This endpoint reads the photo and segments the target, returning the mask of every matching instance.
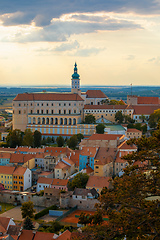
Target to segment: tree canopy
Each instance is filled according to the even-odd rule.
[[[79,173],[75,176],[74,177],[72,181],[68,183],[70,188],[73,190],[76,188],[85,188],[89,177],[86,173]]]
[[[23,229],[28,230],[33,230],[34,227],[33,224],[32,220],[28,217],[26,217],[24,221],[23,228]]]
[[[75,149],[78,143],[78,140],[76,135],[74,135],[67,140],[67,145],[70,147],[68,148]]]
[[[29,202],[22,203],[21,212],[23,218],[30,217],[28,218],[33,218],[34,217],[34,213],[35,211],[34,206],[32,201],[27,201]]]
[[[154,111],[155,112],[151,114],[149,118],[149,121],[148,122],[150,127],[152,128],[156,128],[157,124],[160,119],[160,109],[158,109]]]
[[[41,131],[40,133],[37,129],[34,133],[34,147],[40,147],[41,145],[41,137],[42,139],[41,135]]]
[[[100,203],[98,206],[104,214],[108,216],[107,224],[105,224],[98,226],[88,226],[84,229],[85,237],[88,239],[92,239],[123,240],[121,239],[132,240],[137,239],[142,240],[144,239],[149,240],[160,239],[160,163],[160,130],[158,129],[151,137],[147,138],[143,135],[141,139],[133,139],[129,140],[128,144],[132,144],[135,143],[138,147],[138,151],[123,157],[124,159],[128,161],[128,165],[124,170],[124,174],[120,177],[115,177],[112,181],[112,188],[110,189],[105,188],[100,197]]]
[[[33,133],[32,133],[31,129],[26,129],[24,133],[22,144],[24,146],[29,146],[33,147],[34,141]]]
[[[100,134],[104,134],[105,125],[101,123],[99,123],[96,127],[96,133]]]
[[[121,111],[117,111],[119,112],[116,112],[115,117],[115,121],[119,123],[122,123],[124,119],[124,117]]]
[[[7,136],[6,141],[8,146],[12,148],[16,148],[14,147],[22,145],[22,132],[18,129],[14,129],[16,130],[10,130],[8,135]]]
[[[56,140],[58,147],[62,147],[64,144],[64,140],[62,136],[59,136],[59,138],[58,136]]]
[[[90,124],[95,123],[96,120],[94,115],[90,114],[87,114],[85,117],[85,122],[86,124]]]

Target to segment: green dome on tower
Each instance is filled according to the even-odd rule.
[[[79,79],[80,76],[77,72],[77,65],[75,61],[75,63],[74,67],[75,65],[74,70],[74,74],[72,74],[72,79]]]

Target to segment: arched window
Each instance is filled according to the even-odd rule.
[[[49,118],[46,118],[46,124],[49,124]]]
[[[42,118],[42,124],[45,124],[45,118]]]
[[[33,124],[37,123],[36,122],[36,120],[34,116],[33,118]]]
[[[41,120],[42,119],[38,118],[38,124],[41,124]]]
[[[51,118],[50,123],[51,124],[53,125],[53,118]]]
[[[65,118],[64,121],[64,125],[67,125],[67,118]]]
[[[60,125],[63,125],[63,118],[60,118]]]
[[[56,117],[55,119],[55,125],[59,124],[58,123],[58,119]]]
[[[73,121],[73,125],[76,125],[76,119],[74,117]]]
[[[69,118],[69,125],[72,125],[72,120],[73,119]]]
[[[28,118],[28,123],[31,124],[31,117]]]

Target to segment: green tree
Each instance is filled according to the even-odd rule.
[[[111,101],[110,99],[109,105],[119,105],[119,101],[118,101],[114,99],[112,99]]]
[[[134,123],[136,121],[129,116],[129,115],[123,115],[125,123]]]
[[[90,114],[87,114],[85,117],[85,122],[86,124],[90,124],[95,123],[96,120],[94,115]]]
[[[96,127],[96,133],[100,134],[104,134],[105,125],[101,123],[99,123]]]
[[[62,147],[64,144],[64,140],[62,136],[59,136],[59,138],[58,136],[56,140],[58,147]]]
[[[121,111],[117,111],[119,112],[116,112],[115,117],[115,121],[119,123],[122,123],[124,119],[124,117]]]
[[[76,135],[74,135],[67,140],[67,145],[70,147],[68,148],[75,149],[78,143],[78,140]]]
[[[35,211],[34,206],[32,201],[27,201],[29,202],[22,203],[21,212],[23,218],[30,217],[28,218],[33,218],[34,217],[34,213]]]
[[[24,135],[22,143],[23,146],[33,146],[34,142],[34,139],[33,134],[31,130],[32,129],[26,129],[24,133]]]
[[[157,124],[160,119],[160,109],[158,109],[154,111],[155,112],[151,114],[149,118],[149,121],[148,122],[150,127],[152,128],[156,128]]]
[[[42,139],[41,131],[40,133],[37,129],[34,133],[34,147],[40,147],[41,145],[41,137]]]
[[[33,230],[34,227],[33,224],[32,220],[28,217],[26,217],[24,221],[23,228],[23,229],[28,230]]]
[[[22,132],[18,129],[14,129],[16,130],[11,131],[13,130],[10,130],[8,135],[6,139],[7,145],[12,148],[15,148],[17,146],[21,146],[22,144]]]
[[[154,132],[152,136],[148,138],[144,136],[140,139],[133,139],[128,142],[136,144],[139,150],[138,151],[123,157],[129,164],[124,170],[124,174],[120,177],[115,177],[112,183],[112,189],[104,189],[103,193],[100,197],[100,202],[99,207],[103,213],[108,216],[107,224],[98,226],[90,226],[84,229],[86,239],[98,240],[99,239],[120,240],[124,239],[129,240],[139,239],[140,240],[152,240],[160,239],[160,198],[159,200],[160,192],[160,143],[160,129]]]
[[[81,212],[81,213],[79,217],[78,223],[86,226],[87,224],[91,224],[93,216],[92,218],[92,215],[86,214],[85,212]]]
[[[80,133],[79,133],[77,134],[76,134],[78,142],[79,144],[84,137],[84,135]]]
[[[89,176],[85,173],[79,173],[75,176],[74,177],[72,181],[68,183],[70,188],[73,190],[76,188],[85,188],[88,181]]]

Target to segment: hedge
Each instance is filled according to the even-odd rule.
[[[35,214],[34,218],[37,219],[49,213],[49,210],[56,210],[59,208],[55,205],[53,205],[49,207],[44,209],[44,210],[41,211]]]

